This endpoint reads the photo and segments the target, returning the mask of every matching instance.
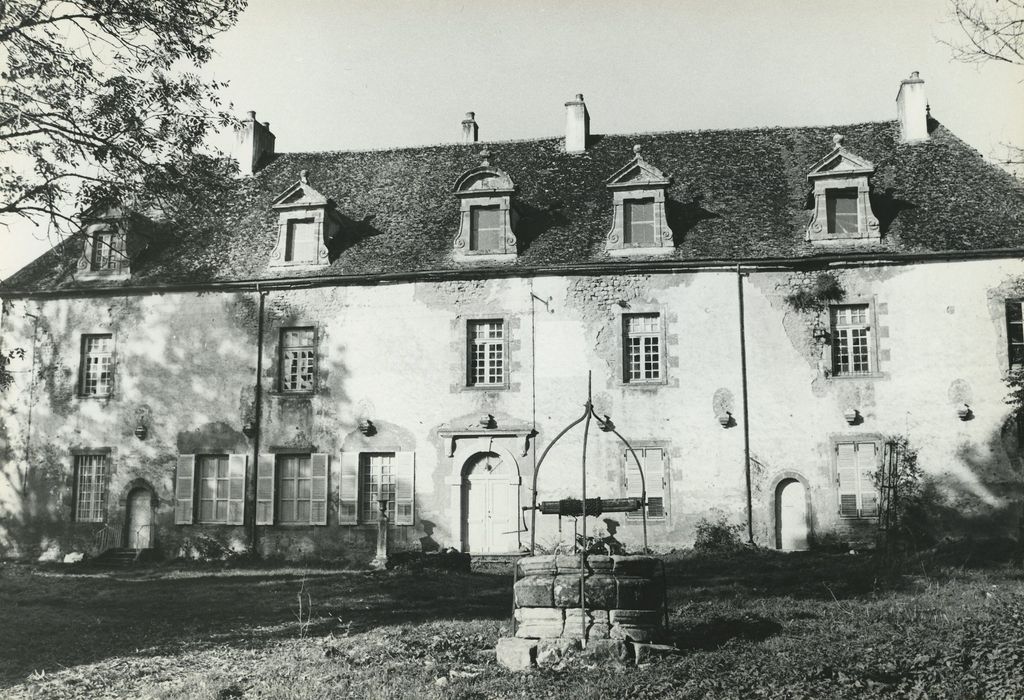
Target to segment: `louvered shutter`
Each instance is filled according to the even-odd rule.
[[[874,482],[874,476],[877,470],[877,446],[872,442],[857,443],[857,461],[861,502],[860,507],[860,516],[865,517],[874,517],[878,515],[878,494]]]
[[[649,448],[644,450],[644,474],[646,478],[646,485],[648,506],[647,517],[664,517],[666,513],[664,493],[664,458],[662,449]]]
[[[183,454],[178,456],[176,467],[175,482],[175,524],[192,524],[194,511],[193,503],[194,493],[195,454]]]
[[[275,455],[263,453],[259,455],[257,468],[256,511],[256,525],[272,525],[274,521],[274,509]]]
[[[247,462],[247,454],[230,454],[228,458],[228,475],[229,479],[227,524],[240,525],[244,523],[245,481]]]
[[[855,443],[837,443],[837,465],[838,487],[840,503],[840,515],[847,517],[858,517],[858,486],[857,481],[858,475],[856,449]]]
[[[311,498],[310,521],[312,525],[327,525],[328,470],[328,455],[324,453],[313,453],[311,457]]]
[[[341,473],[339,481],[339,509],[338,520],[339,524],[358,524],[358,492],[359,452],[342,452],[341,457]]]
[[[641,476],[632,452],[626,450],[623,457],[625,468],[625,489],[627,498],[635,498],[640,499],[642,495]],[[640,512],[627,512],[626,517],[640,517]],[[638,450],[636,455],[640,460],[644,459],[643,452]]]
[[[414,512],[415,452],[396,452],[394,462],[396,477],[396,514],[395,525],[412,525],[414,521]]]

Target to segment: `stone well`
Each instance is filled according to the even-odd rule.
[[[587,556],[582,579],[583,604],[581,607],[581,559],[579,555],[541,555],[521,558],[518,563],[519,578],[514,585],[516,638],[538,640],[573,639],[587,642],[606,639],[636,642],[660,642],[666,635],[664,620],[665,589],[660,559],[649,556]]]

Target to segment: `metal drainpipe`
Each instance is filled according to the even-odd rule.
[[[255,396],[253,446],[253,459],[251,473],[252,477],[249,481],[248,499],[252,506],[249,510],[251,522],[250,541],[251,551],[255,554],[257,550],[258,540],[256,489],[256,477],[259,464],[262,409],[262,370],[264,335],[264,321],[265,299],[269,291],[261,290],[257,283],[256,291],[259,296],[257,332],[258,336],[257,349],[257,361],[255,383]]]
[[[741,368],[741,378],[743,409],[742,415],[744,436],[744,466],[746,493],[746,502],[748,541],[750,544],[754,544],[752,516],[752,494],[750,460],[750,443],[748,397],[748,386],[746,352],[744,299],[743,288],[743,274],[741,270],[741,263],[736,265],[739,321]]]

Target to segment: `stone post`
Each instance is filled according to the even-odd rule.
[[[387,513],[389,499],[386,498],[378,500],[379,509],[378,522],[378,531],[376,552],[376,556],[370,563],[370,568],[377,570],[382,570],[386,569],[388,561],[388,525],[389,521]]]

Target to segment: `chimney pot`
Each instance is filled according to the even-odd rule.
[[[248,119],[244,119],[235,134],[235,143],[231,154],[239,163],[239,173],[244,176],[253,174],[266,162],[266,158],[275,153],[275,137],[269,127],[269,122],[261,123],[255,120],[255,111],[247,111]]]
[[[900,124],[901,142],[915,142],[928,140],[928,124],[929,108],[924,89],[924,82],[920,77],[918,71],[913,71],[909,78],[902,80],[896,100],[898,117]]]
[[[565,102],[566,114],[565,149],[567,153],[580,153],[586,151],[590,131],[589,114],[582,94],[577,94],[575,101]]]
[[[470,111],[466,113],[466,118],[461,122],[462,128],[462,143],[476,143],[479,139],[479,127],[475,119],[475,112]]]

